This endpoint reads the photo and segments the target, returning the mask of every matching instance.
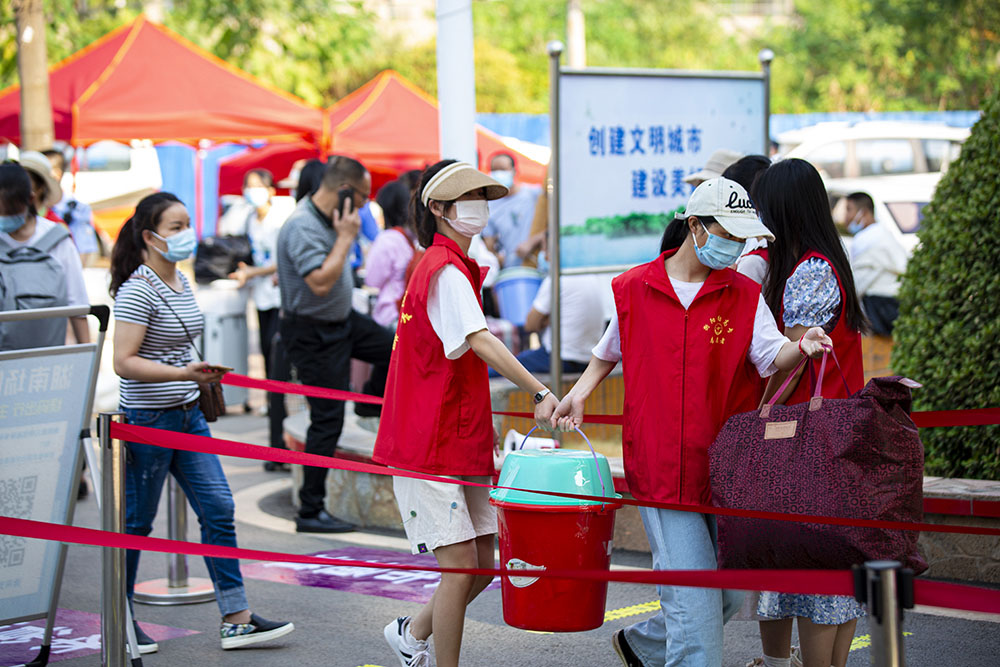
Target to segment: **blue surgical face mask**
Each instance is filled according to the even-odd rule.
[[[702,264],[714,270],[720,270],[732,266],[741,255],[746,243],[728,239],[709,233],[705,225],[701,223],[707,235],[707,240],[704,246],[699,247],[696,240],[692,237],[697,257]]]
[[[156,247],[156,249],[168,262],[178,262],[187,259],[193,252],[197,244],[197,239],[194,230],[189,227],[177,233],[165,238],[160,236],[152,231],[153,236],[167,243],[167,249],[165,252]]]
[[[848,232],[852,235],[855,235],[866,227],[862,219],[862,214],[859,212],[852,221],[848,223],[847,228]]]
[[[514,172],[509,170],[496,170],[490,172],[490,176],[495,180],[509,189],[513,188],[514,180]]]
[[[6,233],[10,234],[20,228],[26,223],[27,215],[27,211],[20,214],[8,215],[0,216],[0,232]]]
[[[549,270],[549,264],[547,259],[546,252],[543,250],[538,253],[537,260],[537,267],[540,272],[547,273]]]

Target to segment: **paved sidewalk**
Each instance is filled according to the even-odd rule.
[[[396,667],[382,637],[382,627],[395,616],[414,613],[420,606],[411,600],[427,582],[389,576],[373,582],[367,574],[335,589],[286,582],[331,583],[318,574],[246,562],[243,566],[252,608],[266,618],[295,621],[296,631],[285,638],[258,648],[226,652],[219,649],[217,608],[214,603],[177,607],[136,606],[137,620],[186,631],[160,642],[160,652],[143,657],[143,665],[260,667],[278,665],[356,667]],[[469,607],[462,664],[494,667],[516,665],[576,667],[619,664],[610,646],[611,633],[650,614],[656,591],[650,586],[611,584],[608,592],[608,620],[597,630],[572,634],[537,634],[515,629],[503,623],[500,590],[488,590]],[[287,473],[264,473],[259,462],[228,459],[223,462],[237,502],[238,536],[242,547],[298,553],[327,552],[409,558],[402,531],[361,532],[329,537],[294,534]],[[995,666],[1000,652],[1000,617],[960,617],[908,612],[905,623],[907,665],[912,667],[948,665],[978,667]],[[100,550],[74,546],[70,548],[60,608],[97,614],[100,604]],[[741,667],[760,652],[755,622],[733,622],[726,626],[724,666]],[[227,416],[212,426],[217,436],[266,445],[266,418],[253,415]],[[145,553],[140,564],[139,581],[166,576],[165,556]],[[865,621],[860,622],[849,667],[869,665]],[[98,528],[99,516],[92,496],[78,504],[77,525]],[[649,567],[649,556],[628,552],[614,552],[614,567]],[[67,631],[58,646],[65,649],[93,646],[93,637],[82,630],[76,634]],[[10,644],[10,633],[0,629],[0,657],[18,649],[30,660],[30,643]],[[100,665],[99,653],[59,661],[67,667]],[[165,500],[153,535],[166,537]],[[192,576],[208,576],[201,559],[189,559]],[[191,512],[189,539],[197,539],[197,522]],[[83,616],[66,617],[79,624]],[[0,659],[0,665],[16,664]]]

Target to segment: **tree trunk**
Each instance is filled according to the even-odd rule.
[[[15,0],[17,39],[17,56],[21,105],[20,124],[21,134],[20,149],[44,150],[52,147],[55,137],[50,97],[46,41],[46,29],[42,0]]]

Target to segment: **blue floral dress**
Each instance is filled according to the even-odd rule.
[[[829,263],[822,259],[813,258],[801,263],[788,279],[784,291],[783,319],[785,326],[803,325],[808,327],[823,326],[829,331],[841,310],[841,298],[837,280]],[[866,615],[863,607],[851,596],[829,596],[760,592],[757,608],[758,616],[765,620],[773,620],[792,617],[805,617],[818,624],[838,625]]]

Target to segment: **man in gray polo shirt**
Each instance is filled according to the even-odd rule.
[[[368,317],[353,311],[351,297],[354,284],[349,254],[360,227],[358,208],[368,200],[371,190],[371,176],[359,161],[336,155],[327,164],[320,187],[310,196],[303,198],[280,230],[277,246],[278,275],[282,306],[280,332],[288,358],[297,370],[299,378],[304,384],[342,390],[349,390],[351,357],[374,364],[372,377],[362,390],[366,393],[383,395],[393,335]],[[324,508],[326,468],[306,467],[300,495],[301,505],[296,523],[298,532],[346,532],[354,529],[354,525],[330,516]],[[344,424],[344,402],[309,397],[310,423],[306,439],[306,453],[333,456]]]

